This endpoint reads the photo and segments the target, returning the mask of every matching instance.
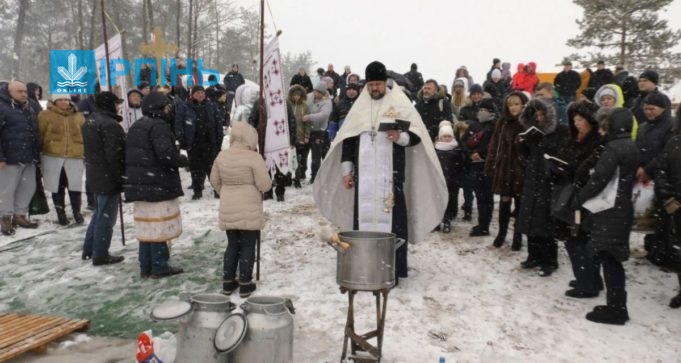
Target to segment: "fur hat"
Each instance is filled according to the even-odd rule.
[[[667,108],[665,96],[660,93],[656,92],[650,92],[643,100],[643,104],[653,105],[664,109]]]
[[[445,135],[454,136],[454,132],[453,127],[451,122],[447,120],[444,120],[440,122],[439,126],[439,130],[438,137],[441,137]]]
[[[652,70],[646,70],[640,74],[639,79],[643,78],[648,80],[657,85],[659,80],[659,75],[656,71]]]
[[[95,104],[97,108],[103,111],[107,111],[109,112],[116,113],[116,104],[120,104],[124,101],[118,97],[115,93],[108,91],[104,91],[95,96]]]
[[[60,93],[54,93],[56,94],[51,94],[51,101],[56,101],[60,99],[66,99],[70,101],[71,99],[70,94]]]
[[[377,81],[387,81],[387,73],[385,65],[377,61],[373,61],[366,67],[365,72],[365,78],[366,82]]]

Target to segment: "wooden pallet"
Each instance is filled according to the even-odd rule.
[[[83,331],[88,329],[90,324],[89,320],[74,320],[58,317],[27,315],[10,313],[12,314],[0,314],[0,362],[4,362],[28,351],[43,352],[47,349],[47,345],[51,342],[67,335],[75,331]]]

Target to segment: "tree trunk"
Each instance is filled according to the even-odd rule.
[[[24,33],[24,26],[26,13],[28,9],[29,5],[29,0],[18,0],[19,6],[19,12],[17,22],[14,45],[14,55],[12,74],[12,78],[20,78],[21,58],[22,44]]]
[[[193,28],[192,24],[193,20],[193,8],[194,10],[193,0],[189,0],[189,17],[188,32],[187,53],[187,59],[192,58],[192,43],[193,39],[192,38],[192,32]]]
[[[147,8],[149,19],[149,27],[150,31],[153,30],[154,26],[154,22],[153,9],[152,2],[151,0],[147,0]]]
[[[212,69],[218,68],[220,64],[220,41],[219,37],[220,21],[220,15],[218,11],[217,0],[214,0],[215,22],[215,40],[216,48],[214,53],[215,55],[215,61],[211,64],[213,65]]]
[[[84,46],[85,46],[84,41],[84,34],[85,30],[84,28],[83,7],[83,0],[78,0],[78,7],[77,11],[78,23],[78,48],[81,49],[85,49]]]
[[[149,40],[149,29],[147,21],[147,2],[148,1],[144,0],[142,2],[142,38],[143,42],[148,42]]]
[[[619,54],[620,63],[625,69],[629,69],[628,68],[626,57],[626,46],[627,28],[627,24],[625,19],[622,24],[622,28],[620,44],[620,56]]]
[[[181,0],[177,0],[176,5],[176,40],[177,46],[176,57],[179,57],[179,55],[181,47],[181,32],[180,21],[180,17],[182,10],[182,4]]]
[[[198,58],[198,54],[196,45],[198,44],[198,20],[200,7],[200,3],[199,1],[195,1],[194,3],[195,7],[193,17],[194,15],[193,23],[192,52],[193,58]]]
[[[95,49],[95,34],[97,34],[95,27],[95,20],[97,17],[97,6],[98,0],[92,0],[92,13],[90,17],[90,31],[89,44],[88,48],[91,49]]]

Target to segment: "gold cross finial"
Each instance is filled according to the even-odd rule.
[[[168,54],[174,54],[177,50],[177,46],[172,43],[166,43],[163,38],[163,33],[161,27],[155,27],[152,32],[151,41],[148,43],[139,44],[139,51],[144,55],[152,56],[156,59],[157,75],[157,82],[160,82],[161,76],[165,76],[165,72],[161,68],[160,61]]]

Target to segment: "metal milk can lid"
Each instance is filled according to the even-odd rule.
[[[219,352],[229,352],[236,348],[241,343],[245,336],[248,329],[248,322],[246,316],[242,313],[233,313],[221,323],[216,332],[214,339],[214,347]]]
[[[179,318],[189,313],[192,309],[191,304],[185,301],[174,300],[170,300],[163,303],[157,306],[152,310],[150,315],[153,320],[170,320]]]

